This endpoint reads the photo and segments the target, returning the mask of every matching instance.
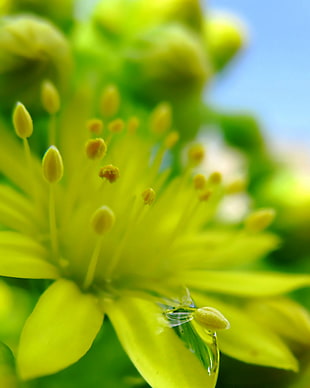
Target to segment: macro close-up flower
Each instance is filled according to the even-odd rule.
[[[197,0],[171,0],[148,6],[146,1],[105,0],[98,3],[89,19],[81,21],[72,11],[74,2],[68,1],[62,11],[60,3],[58,12],[37,2],[9,1],[0,26],[0,216],[0,386],[5,388],[100,387],[208,388],[223,387],[239,368],[254,368],[280,380],[295,381],[301,372],[307,369],[310,341],[310,315],[299,299],[299,294],[308,292],[310,276],[302,271],[279,271],[267,260],[283,246],[282,237],[273,231],[273,222],[277,223],[278,199],[269,206],[256,206],[269,200],[272,186],[255,186],[257,176],[267,181],[267,166],[272,169],[263,138],[257,129],[243,137],[232,118],[203,105],[202,94],[206,82],[224,69],[246,40],[233,22],[222,18],[206,19]],[[252,387],[253,379],[241,372],[240,386]],[[215,135],[214,122],[221,127]],[[36,15],[21,14],[25,9]]]

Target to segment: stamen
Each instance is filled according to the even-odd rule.
[[[275,217],[275,210],[273,209],[261,209],[254,212],[247,217],[245,221],[245,227],[248,231],[256,233],[260,232],[267,228],[273,221]]]
[[[120,174],[119,169],[116,167],[112,165],[109,165],[102,167],[99,172],[99,177],[107,179],[110,183],[113,183],[119,178]]]
[[[89,131],[90,132],[98,135],[101,133],[102,133],[103,128],[103,124],[102,120],[94,118],[87,121],[86,126]]]
[[[57,227],[56,220],[55,197],[55,183],[59,182],[63,175],[63,164],[61,156],[57,148],[52,145],[46,152],[43,158],[42,163],[43,176],[48,183],[50,183],[49,200],[49,214],[50,232],[51,244],[53,253],[55,258],[58,256],[58,244]]]
[[[222,181],[222,174],[219,172],[214,172],[210,174],[209,179],[210,180],[208,180],[211,185],[217,185],[221,183]]]
[[[103,116],[108,118],[113,116],[118,112],[120,104],[120,95],[118,90],[116,86],[114,85],[108,85],[103,91],[101,96],[100,103],[101,112]]]
[[[198,308],[193,314],[195,321],[205,328],[213,331],[229,329],[230,328],[230,324],[229,322],[224,316],[221,312],[214,308],[210,307],[201,307],[203,308]]]
[[[153,110],[153,111],[150,118],[150,129],[152,133],[160,135],[164,133],[169,129],[170,129],[172,121],[172,112],[171,105],[168,103],[164,102],[160,104]]]
[[[155,191],[151,188],[149,188],[144,191],[143,190],[142,195],[141,193],[145,205],[150,205],[154,202],[156,195]]]
[[[227,194],[236,194],[244,191],[246,187],[246,181],[243,179],[237,179],[228,184],[225,190]]]
[[[102,138],[97,138],[95,139],[89,139],[86,144],[85,149],[87,157],[92,160],[98,159],[102,159],[105,155],[107,150],[107,146],[105,142]]]
[[[18,102],[14,110],[13,115],[13,122],[15,131],[18,137],[24,139],[28,138],[32,135],[33,131],[33,124],[32,119],[28,111],[22,103]]]
[[[140,121],[138,117],[134,116],[130,117],[127,123],[127,129],[128,133],[132,134],[136,133],[136,132],[140,125]]]
[[[170,149],[174,147],[175,145],[179,140],[180,136],[178,132],[176,131],[172,131],[174,132],[169,133],[164,141],[164,145],[166,149]]]
[[[49,125],[49,132],[48,130],[49,138],[49,144],[55,144],[56,136],[56,127],[55,114],[59,111],[60,107],[60,99],[59,94],[56,88],[52,82],[47,80],[42,83],[41,90],[41,96],[42,104],[45,110],[51,115]]]
[[[121,119],[119,118],[112,121],[108,124],[108,130],[112,133],[119,133],[124,129],[125,125],[124,121]]]
[[[88,268],[85,278],[83,286],[84,290],[85,289],[89,288],[94,278],[95,273],[97,265],[102,244],[102,237],[113,227],[115,220],[115,216],[113,212],[108,206],[103,206],[96,210],[92,217],[91,221],[91,225],[94,231],[99,237],[96,243]]]
[[[207,201],[210,197],[212,195],[212,191],[209,189],[205,189],[199,196],[199,200],[202,201]]]
[[[188,151],[188,156],[189,164],[192,166],[196,166],[200,164],[203,160],[205,155],[205,151],[204,147],[200,144],[195,144],[190,147]]]
[[[205,186],[207,181],[206,177],[202,174],[198,174],[193,177],[194,188],[197,190],[202,190]]]

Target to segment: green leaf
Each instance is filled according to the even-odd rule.
[[[161,322],[162,314],[161,309],[151,302],[139,299],[127,297],[123,297],[113,302],[107,306],[107,312],[110,318],[122,345],[139,371],[149,384],[154,388],[176,388],[180,387],[185,388],[199,387],[210,388],[214,387],[216,383],[216,374],[209,375],[199,360],[185,346],[171,328]]]
[[[198,270],[196,271],[187,271],[183,277],[186,278],[186,283],[188,287],[198,290],[209,291],[219,293],[247,297],[263,297],[283,294],[302,287],[310,286],[310,275],[296,275],[267,272],[214,271],[208,271]]]
[[[193,295],[196,304],[199,306],[211,306],[217,308],[229,321],[231,325],[231,329],[218,332],[218,338],[220,350],[229,356],[248,363],[296,371],[298,370],[298,362],[285,343],[266,325],[261,324],[255,320],[255,317],[245,310],[243,306],[238,307],[232,304],[226,303],[218,299],[202,296],[198,294]]]
[[[47,291],[40,298],[33,312],[26,322],[21,337],[17,362],[19,372],[22,379],[29,379],[53,373],[65,368],[78,360],[88,351],[102,324],[103,315],[98,306],[96,298],[89,294],[83,294],[73,282],[64,279],[60,279],[47,289]]]

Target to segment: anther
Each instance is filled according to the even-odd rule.
[[[205,186],[207,181],[206,177],[202,174],[198,174],[193,177],[194,188],[197,190],[202,190]]]
[[[273,221],[275,217],[275,213],[274,209],[261,209],[254,212],[247,217],[245,221],[245,227],[248,231],[256,233],[262,231],[268,227]]]
[[[89,139],[86,144],[85,149],[87,157],[92,160],[99,159],[103,158],[105,155],[107,150],[107,146],[105,142],[102,138],[97,138],[95,139]]]
[[[100,101],[100,105],[101,111],[105,118],[106,117],[111,117],[115,115],[118,112],[120,104],[120,97],[119,92],[116,86],[114,85],[109,85],[103,90]]]
[[[108,130],[113,133],[117,133],[121,132],[124,128],[125,124],[123,120],[119,118],[112,121],[108,124]]]
[[[17,135],[18,136],[23,139],[29,138],[32,135],[33,131],[33,124],[32,119],[28,111],[22,103],[18,102],[14,110],[13,115],[13,122],[15,131]]]
[[[55,86],[51,81],[47,80],[42,83],[41,90],[41,96],[42,104],[45,110],[51,115],[53,115],[59,111],[60,107],[60,101],[59,94]]]
[[[115,220],[115,216],[113,211],[107,206],[102,206],[95,211],[91,219],[91,225],[95,233],[99,235],[102,235],[108,231],[113,227]]]
[[[162,134],[166,132],[171,126],[172,120],[172,112],[171,105],[168,103],[164,102],[160,104],[159,104],[153,111],[150,118],[150,126],[151,132],[155,133],[156,134]]]
[[[170,149],[179,141],[179,137],[180,137],[178,132],[176,131],[172,131],[174,132],[169,133],[165,139],[164,141],[164,145],[166,149]]]
[[[188,151],[188,159],[191,165],[196,166],[200,164],[203,160],[205,155],[205,151],[203,146],[200,144],[195,144],[190,147]]]
[[[119,169],[116,167],[112,165],[108,165],[101,168],[100,167],[99,173],[99,177],[107,179],[110,183],[112,183],[116,181],[119,178],[120,174]]]
[[[221,183],[222,181],[222,174],[219,172],[214,172],[210,174],[209,179],[209,183],[213,185],[217,185]]]
[[[224,316],[221,312],[214,308],[210,307],[201,307],[203,308],[199,308],[194,312],[193,316],[196,322],[198,323],[205,328],[213,331],[229,329],[230,328],[230,324],[229,322]]]
[[[134,116],[133,116],[129,118],[127,124],[127,128],[128,132],[132,134],[135,133],[140,125],[140,121],[138,117]]]
[[[54,146],[50,146],[46,152],[43,157],[42,163],[43,175],[45,179],[48,183],[56,183],[62,179],[63,175],[63,163],[61,155],[57,148]]]
[[[89,131],[90,132],[98,135],[102,132],[103,128],[103,124],[102,120],[94,118],[87,121],[86,126]]]
[[[210,197],[212,195],[212,191],[208,189],[204,190],[199,196],[199,200],[202,201],[207,201]]]
[[[145,205],[150,205],[154,202],[156,195],[155,191],[151,188],[149,188],[144,191],[143,191],[141,195]]]
[[[244,191],[246,187],[246,183],[244,179],[237,179],[228,184],[225,190],[227,194],[236,194]]]

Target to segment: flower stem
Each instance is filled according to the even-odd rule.
[[[102,243],[102,236],[100,236],[97,240],[91,259],[87,270],[83,285],[83,289],[88,289],[92,282],[94,278],[95,272],[97,265],[100,252]]]

